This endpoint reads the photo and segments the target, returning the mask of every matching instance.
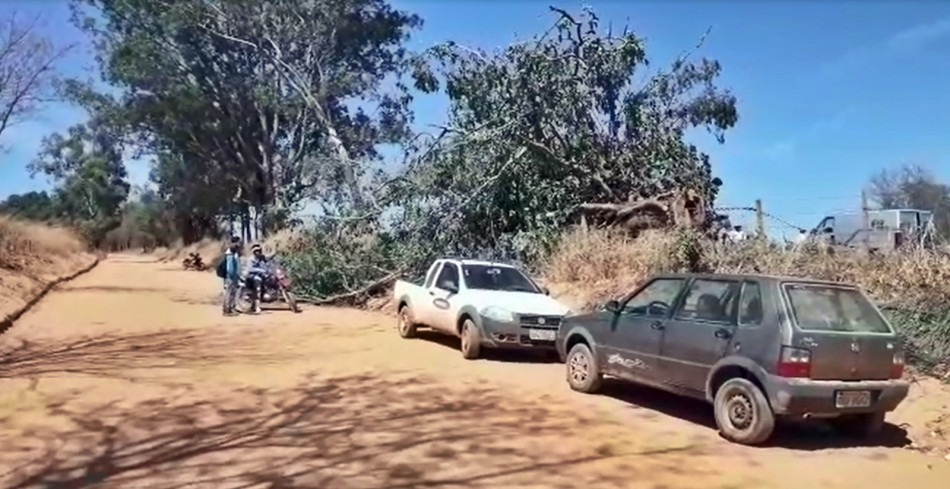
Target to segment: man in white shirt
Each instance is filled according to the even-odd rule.
[[[746,239],[746,235],[742,229],[742,226],[736,225],[738,226],[734,226],[733,230],[729,231],[728,236],[729,240],[733,242],[738,242],[742,241]]]
[[[797,247],[804,245],[808,239],[808,235],[805,229],[799,229],[799,233],[794,239],[794,245]]]

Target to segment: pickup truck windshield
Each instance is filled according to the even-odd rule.
[[[518,270],[513,267],[485,265],[463,265],[463,273],[466,285],[469,289],[492,290],[518,292],[542,293],[534,283]]]
[[[865,333],[891,333],[889,326],[862,293],[856,289],[806,284],[785,284],[784,289],[792,309],[793,316],[800,329],[810,331],[823,331]]]

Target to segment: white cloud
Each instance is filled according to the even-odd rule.
[[[817,74],[822,77],[837,77],[853,69],[874,62],[879,62],[884,59],[897,57],[924,49],[933,43],[946,37],[950,37],[950,17],[929,22],[918,24],[897,32],[886,38],[879,43],[854,49],[831,61],[823,64],[817,69]]]
[[[793,154],[803,144],[807,144],[810,140],[824,136],[829,133],[835,132],[843,128],[849,121],[856,111],[854,107],[849,107],[845,109],[837,112],[832,115],[832,116],[820,119],[814,123],[805,127],[800,131],[791,135],[787,138],[776,142],[766,147],[763,151],[763,155],[767,158],[773,160],[785,158]]]

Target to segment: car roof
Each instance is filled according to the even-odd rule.
[[[454,262],[463,265],[477,265],[492,266],[501,267],[518,268],[511,264],[500,262],[482,260],[472,259],[446,258],[442,258],[441,261]]]
[[[751,279],[768,282],[792,282],[822,285],[827,285],[839,287],[857,288],[856,284],[801,277],[785,276],[753,273],[751,274],[727,274],[705,273],[663,273],[652,276],[651,278],[682,278],[687,279],[691,278],[702,279],[720,279],[740,281],[746,279]]]

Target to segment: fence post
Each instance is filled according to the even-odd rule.
[[[869,210],[868,199],[866,190],[862,190],[861,195],[862,221],[862,231],[863,237],[862,241],[864,250],[866,253],[869,249],[870,227]]]
[[[764,214],[761,199],[756,199],[755,203],[756,221],[756,228],[757,234],[762,241],[767,241],[765,231]]]

